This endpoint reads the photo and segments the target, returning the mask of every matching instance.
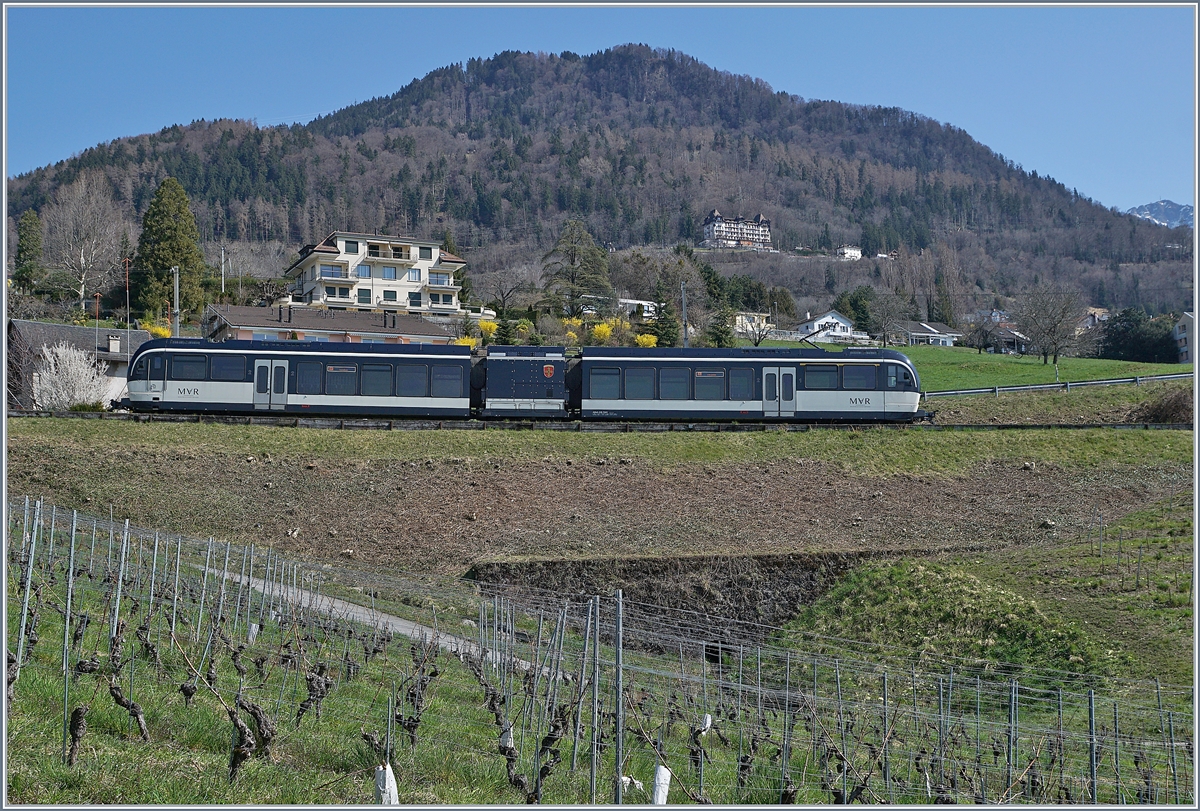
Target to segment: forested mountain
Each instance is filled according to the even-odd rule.
[[[777,254],[710,256],[714,266],[735,258],[743,263],[733,269],[791,289],[801,303],[829,302],[835,293],[862,283],[931,296],[933,280],[959,313],[994,304],[1039,281],[1076,283],[1093,305],[1116,307],[1142,305],[1152,312],[1182,308],[1190,298],[1192,231],[1165,228],[1103,206],[986,148],[962,130],[907,111],[805,99],[773,90],[761,80],[721,72],[679,52],[628,45],[587,56],[507,52],[434,71],[387,98],[372,99],[300,126],[261,128],[245,121],[198,121],[93,147],[68,160],[8,180],[10,246],[23,211],[53,206],[57,194],[88,172],[103,174],[136,242],[136,226],[160,181],[174,175],[188,193],[203,243],[273,247],[280,258],[339,229],[440,239],[448,228],[475,272],[541,258],[568,218],[582,219],[598,242],[614,248],[695,244],[706,212],[770,218]],[[897,249],[901,258],[842,263],[818,257],[842,243],[860,245],[866,258]]]

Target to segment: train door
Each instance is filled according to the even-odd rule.
[[[255,360],[254,409],[267,410],[283,410],[287,403],[287,392],[288,360]]]
[[[154,352],[149,354],[148,385],[147,390],[152,393],[151,399],[161,401],[165,395],[166,355],[162,352]]]
[[[763,367],[763,409],[765,417],[792,417],[796,409],[796,367]]]

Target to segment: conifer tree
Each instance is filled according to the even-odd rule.
[[[583,222],[571,219],[565,225],[553,249],[543,256],[543,280],[554,304],[559,305],[569,317],[581,317],[586,307],[604,303],[594,299],[606,299],[611,295],[612,289],[608,273],[608,257],[606,252],[597,245]]]
[[[656,306],[657,316],[649,332],[657,337],[657,347],[674,347],[679,343],[681,324],[668,295],[665,285],[660,277],[656,284],[654,295]]]
[[[706,331],[705,338],[709,345],[715,348],[730,348],[736,346],[736,338],[732,329],[733,311],[728,307],[724,307],[714,314]]]
[[[19,289],[30,292],[36,288],[45,277],[46,272],[43,266],[42,223],[35,210],[29,209],[22,214],[18,224],[18,242],[14,265],[13,282]]]
[[[499,326],[495,333],[492,343],[499,345],[515,345],[519,343],[516,328],[516,324],[511,320],[506,318],[500,322]]]
[[[203,307],[203,295],[200,282],[205,265],[199,246],[199,235],[186,193],[179,181],[168,176],[160,185],[146,211],[131,274],[131,290],[135,307],[149,313],[159,312],[165,303],[173,303],[173,267],[178,265],[180,272],[180,308],[195,314]]]

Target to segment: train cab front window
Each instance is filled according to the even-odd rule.
[[[913,384],[912,376],[908,369],[895,365],[888,366],[887,385],[889,389],[904,389],[911,388]]]
[[[130,374],[130,380],[144,380],[147,376],[147,362],[145,357],[141,357],[134,366]]]

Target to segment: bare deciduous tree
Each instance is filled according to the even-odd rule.
[[[874,335],[883,341],[884,346],[888,345],[890,339],[898,330],[901,322],[907,320],[910,314],[909,309],[910,305],[904,298],[896,294],[884,294],[876,296],[867,306]]]
[[[41,349],[41,361],[33,380],[33,397],[37,408],[55,411],[68,409],[81,405],[91,405],[103,402],[107,387],[104,362],[91,357],[85,352],[64,341]]]
[[[744,318],[740,320],[740,327],[737,331],[738,335],[749,340],[756,347],[762,343],[775,328],[775,324],[769,319]]]
[[[498,307],[498,317],[505,318],[509,309],[528,303],[529,298],[537,293],[537,281],[540,271],[536,266],[527,263],[518,265],[511,265],[475,278],[475,289]]]
[[[61,188],[55,196],[55,201],[44,210],[43,215],[46,230],[45,255],[48,265],[63,272],[64,280],[70,278],[71,294],[83,303],[91,292],[103,290],[110,286],[115,277],[121,235],[127,229],[120,212],[113,200],[109,183],[101,172],[83,172],[72,185]]]
[[[1060,355],[1065,354],[1076,346],[1078,339],[1076,330],[1085,313],[1085,309],[1080,293],[1070,287],[1039,285],[1032,288],[1019,299],[1013,313],[1014,319],[1020,330],[1026,334],[1043,358],[1043,363],[1048,364],[1051,355],[1056,366]]]

